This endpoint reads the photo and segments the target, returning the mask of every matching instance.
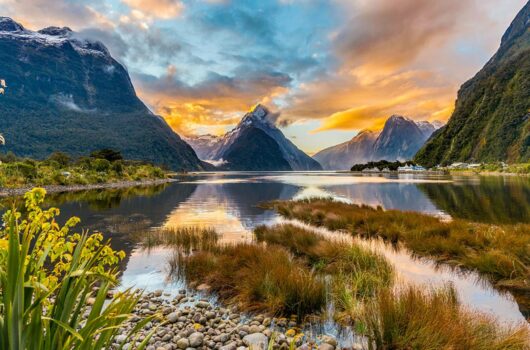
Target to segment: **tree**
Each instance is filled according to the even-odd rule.
[[[91,152],[90,157],[98,159],[105,159],[109,161],[109,162],[113,162],[119,160],[123,160],[123,156],[122,156],[120,151],[116,151],[111,149],[102,149],[95,151]]]
[[[68,165],[71,161],[71,157],[66,154],[62,152],[56,151],[57,152],[53,152],[48,158],[48,160],[57,162],[59,165],[63,167]]]

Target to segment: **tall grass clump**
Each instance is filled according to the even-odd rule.
[[[509,286],[530,291],[530,224],[500,225],[481,224],[458,219],[448,222],[442,221],[435,217],[420,213],[381,209],[338,202],[327,199],[310,199],[310,200],[286,202],[275,202],[271,204],[284,217],[301,220],[309,224],[325,227],[332,230],[345,230],[352,234],[370,238],[379,237],[391,243],[402,243],[415,254],[432,258],[439,261],[461,266],[478,271],[500,286]]]
[[[359,305],[364,299],[374,296],[378,291],[391,285],[393,281],[394,274],[391,265],[383,256],[345,240],[333,240],[313,231],[289,224],[271,226],[259,226],[254,231],[258,242],[265,242],[271,246],[282,246],[298,257],[305,260],[310,267],[320,274],[331,277],[331,281],[333,298],[338,312],[337,317],[342,318],[347,316],[350,320],[356,317]]]
[[[323,281],[299,261],[293,258],[285,249],[278,247],[271,247],[267,248],[261,245],[242,244],[219,246],[208,251],[200,251],[190,255],[179,255],[180,272],[190,281],[208,284],[215,293],[224,301],[250,311],[263,311],[278,315],[289,316],[295,314],[301,318],[306,315],[320,311],[325,304],[325,290]]]
[[[527,325],[509,326],[500,324],[490,317],[466,310],[460,305],[454,289],[449,286],[435,290],[427,291],[410,286],[399,291],[383,290],[377,297],[366,304],[362,319],[370,350],[411,349],[434,350],[444,349],[461,350],[527,350],[530,346],[530,333]]]
[[[119,331],[120,325],[129,319],[140,295],[130,291],[116,294],[111,300],[106,300],[109,289],[117,284],[114,266],[124,257],[124,252],[114,252],[108,244],[102,243],[102,234],[73,233],[69,232],[78,222],[78,218],[70,218],[62,228],[55,220],[60,211],[54,207],[43,211],[40,206],[44,200],[45,190],[37,188],[25,194],[24,216],[14,208],[3,215],[3,227],[0,233],[0,349],[103,349],[112,344]],[[151,318],[147,318],[138,324],[128,336],[126,342],[134,340],[134,333],[146,324]],[[141,349],[145,347],[150,337],[148,336],[136,348]]]
[[[146,232],[142,232],[139,238],[140,244],[144,249],[149,249],[158,246],[172,247],[177,248],[188,254],[195,250],[208,251],[217,246],[219,236],[215,230],[211,229],[206,229],[195,227],[183,227],[181,228],[159,228],[150,230]]]

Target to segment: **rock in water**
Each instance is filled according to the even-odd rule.
[[[255,333],[247,335],[243,338],[243,343],[250,348],[256,350],[266,350],[268,346],[268,337],[261,333]]]

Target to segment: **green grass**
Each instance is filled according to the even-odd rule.
[[[320,312],[326,303],[324,283],[322,279],[306,267],[304,263],[292,257],[287,250],[280,247],[266,247],[262,245],[242,244],[220,246],[206,251],[200,251],[190,255],[181,254],[177,255],[180,273],[186,277],[188,281],[208,284],[215,293],[227,303],[236,305],[243,309],[251,311],[262,311],[278,315],[290,315],[294,314],[301,318],[306,315]]]
[[[393,243],[402,243],[415,254],[432,258],[438,261],[460,266],[477,271],[498,285],[530,291],[530,224],[502,225],[479,224],[462,220],[447,222],[425,214],[392,210],[385,211],[379,208],[341,203],[326,199],[287,202],[276,202],[271,205],[283,216],[300,220],[313,225],[322,226],[332,230],[344,230],[352,234],[370,238],[379,237]]]
[[[66,155],[54,154],[49,159],[42,161],[27,159],[8,158],[4,157],[4,161],[0,165],[0,187],[9,188],[15,188],[31,186],[66,185],[82,185],[117,182],[122,181],[133,181],[162,179],[166,177],[166,173],[158,167],[149,164],[131,161],[117,160],[110,161],[106,159],[83,157],[76,160],[69,159]]]
[[[363,332],[369,339],[370,349],[384,350],[399,349],[437,350],[441,349],[462,350],[522,350],[530,348],[530,333],[527,325],[511,326],[503,325],[484,315],[468,311],[460,305],[454,289],[447,287],[429,291],[415,287],[407,287],[400,291],[383,290],[376,298],[371,300],[365,305],[362,319],[363,325]]]

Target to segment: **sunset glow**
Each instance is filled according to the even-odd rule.
[[[521,0],[458,0],[436,1],[410,0],[397,1],[383,0],[288,1],[174,0],[128,0],[94,1],[0,0],[0,10],[3,15],[12,17],[32,30],[48,26],[70,26],[81,37],[100,40],[109,48],[113,56],[127,67],[139,96],[152,111],[164,117],[174,130],[184,136],[209,133],[219,135],[231,129],[252,105],[262,103],[281,113],[276,123],[287,131],[294,142],[307,152],[313,152],[352,137],[361,129],[379,129],[391,114],[402,114],[416,120],[447,120],[452,112],[458,88],[485,64],[498,47],[501,35],[525,1]]]

